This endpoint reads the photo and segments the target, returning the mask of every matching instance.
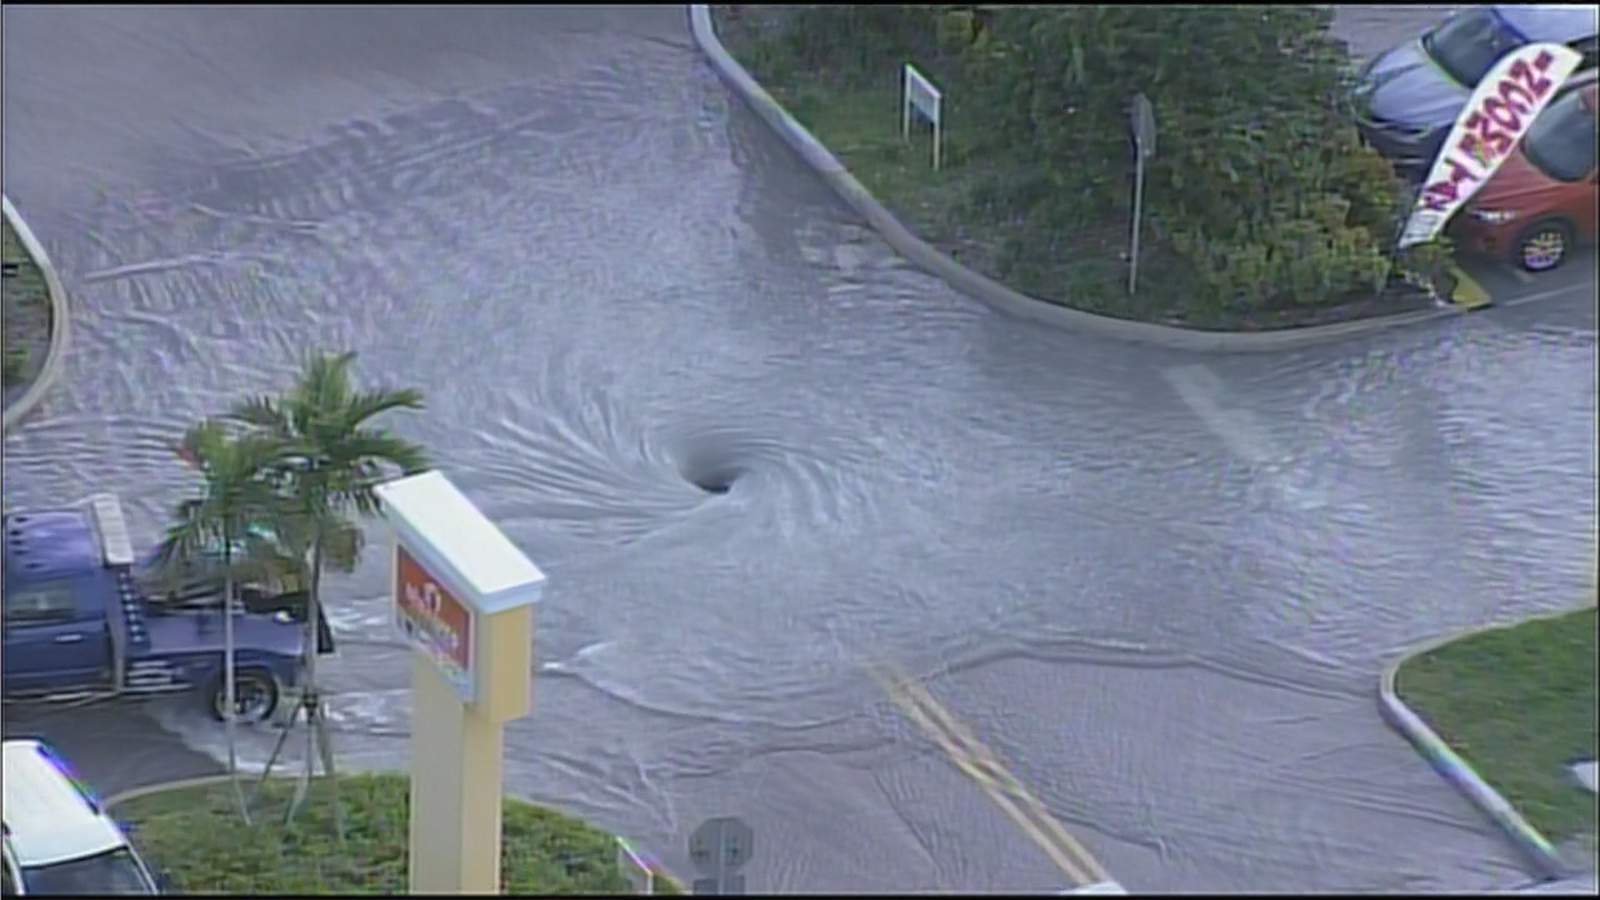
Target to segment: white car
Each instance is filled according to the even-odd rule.
[[[0,806],[3,828],[4,893],[24,895],[47,894],[89,895],[161,893],[155,878],[117,824],[101,808],[97,800],[77,784],[66,765],[47,744],[31,739],[3,740],[3,801]]]

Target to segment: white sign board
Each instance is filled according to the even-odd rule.
[[[1140,93],[1135,95],[1131,105],[1130,120],[1136,144],[1142,161],[1154,157],[1156,145],[1156,127],[1152,104],[1144,94]]]
[[[933,167],[937,172],[941,163],[942,125],[942,94],[928,79],[908,63],[904,66],[903,81],[902,131],[903,140],[909,138],[912,111],[914,110],[931,123],[933,130]]]
[[[1101,881],[1060,892],[1065,895],[1127,895],[1126,890],[1117,881]]]
[[[1481,81],[1447,137],[1417,199],[1416,205],[1404,228],[1398,246],[1402,249],[1433,240],[1447,223],[1514,152],[1536,117],[1577,67],[1582,57],[1578,52],[1558,44],[1528,44],[1504,56]]]
[[[393,572],[394,623],[404,641],[431,661],[464,703],[480,703],[485,674],[480,665],[479,625],[486,617],[538,601],[546,576],[440,472],[431,471],[379,484],[375,490],[397,539]]]
[[[1597,788],[1597,762],[1591,761],[1576,763],[1570,767],[1580,784],[1591,793],[1600,792]]]

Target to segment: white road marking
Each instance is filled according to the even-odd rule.
[[[1248,410],[1227,408],[1221,400],[1227,390],[1218,377],[1204,365],[1192,364],[1166,368],[1163,373],[1176,392],[1210,430],[1236,455],[1253,464],[1266,465],[1278,460],[1271,438]]]
[[[1329,501],[1325,491],[1313,484],[1300,483],[1293,469],[1293,458],[1283,451],[1254,413],[1247,409],[1232,407],[1225,402],[1226,387],[1208,367],[1198,364],[1165,368],[1163,374],[1179,396],[1196,414],[1204,425],[1235,455],[1258,469],[1253,483],[1265,488],[1292,506],[1306,511],[1326,507]]]
[[[1536,292],[1507,299],[1496,304],[1502,307],[1510,307],[1532,302],[1553,298],[1566,294],[1586,293],[1592,296],[1596,293],[1597,285],[1593,282],[1578,284]]]

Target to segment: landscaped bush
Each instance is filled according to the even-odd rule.
[[[1143,263],[1169,272],[1187,290],[1188,311],[1198,314],[1331,303],[1379,288],[1389,276],[1406,197],[1388,164],[1361,143],[1341,107],[1352,67],[1346,47],[1330,35],[1332,11],[1322,6],[887,6],[794,7],[754,55],[757,76],[792,85],[802,81],[840,91],[894,90],[901,63],[912,62],[946,88],[951,176],[927,177],[928,190],[959,190],[962,209],[996,232],[998,274],[1019,286],[1096,309],[1125,304],[1126,265],[1116,255],[1126,247],[1134,182],[1128,103],[1140,91],[1153,103],[1158,127],[1158,152],[1146,171]],[[1097,263],[1039,263],[1041,254],[1102,255]],[[990,174],[956,184],[954,172],[976,162]]]
[[[47,290],[42,273],[14,230],[9,219],[0,221],[0,257],[5,265],[4,286],[0,293],[0,316],[5,324],[0,330],[0,386],[6,388],[21,387],[30,376],[30,364],[38,361],[33,352],[48,346],[50,326]]]
[[[269,782],[252,827],[242,822],[226,783],[176,789],[130,800],[116,807],[112,813],[133,830],[136,842],[151,865],[168,873],[178,888],[187,893],[260,895],[401,894],[408,890],[409,782],[403,775],[380,774],[341,777],[338,786],[345,823],[344,841],[338,840],[330,788],[325,778],[316,781],[305,815],[286,826],[281,818],[293,785],[288,780]],[[630,893],[629,883],[617,867],[617,849],[612,837],[574,818],[510,798],[502,810],[502,886],[507,893],[539,895],[595,894],[616,895]],[[680,893],[677,884],[660,877],[657,893]]]

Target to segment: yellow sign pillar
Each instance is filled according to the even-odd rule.
[[[414,893],[499,893],[500,882],[504,723],[529,714],[532,695],[533,606],[542,591],[544,575],[440,473],[430,472],[381,485],[377,492],[396,535],[394,586],[396,626],[413,649],[413,693],[410,826],[410,891]]]

